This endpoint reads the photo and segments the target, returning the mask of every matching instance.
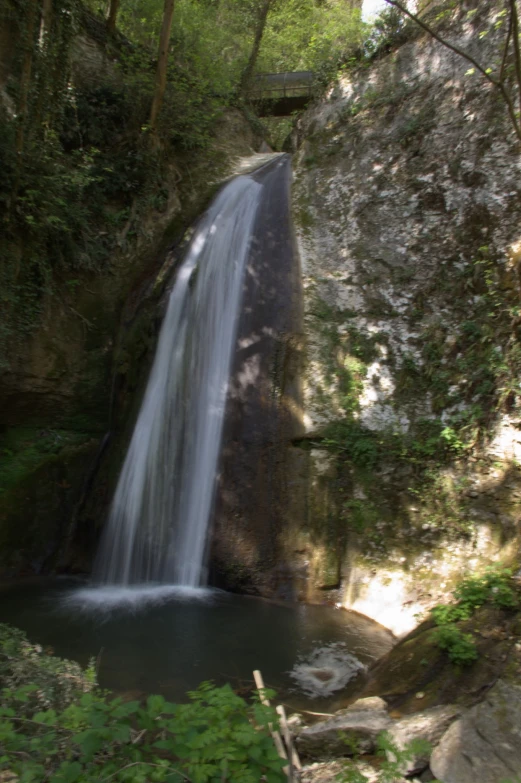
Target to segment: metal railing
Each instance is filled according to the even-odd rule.
[[[314,73],[309,71],[300,71],[298,72],[265,73],[257,74],[253,82],[252,87],[251,98],[258,100],[266,100],[290,97],[306,97],[312,95],[312,87],[314,79]]]

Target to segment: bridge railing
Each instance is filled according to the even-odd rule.
[[[290,97],[304,97],[311,96],[314,78],[314,73],[307,71],[302,71],[298,72],[266,73],[257,74],[253,82],[252,87],[251,97],[256,100],[266,100]]]

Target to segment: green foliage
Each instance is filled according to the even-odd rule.
[[[349,526],[358,533],[374,531],[374,524],[379,520],[379,513],[377,508],[373,502],[369,500],[365,500],[352,498],[344,503],[344,508],[348,515]]]
[[[414,30],[414,25],[395,8],[386,6],[375,18],[369,32],[363,43],[362,52],[364,57],[369,60],[386,53],[392,48],[400,46],[403,43],[411,36]]]
[[[451,661],[458,666],[464,666],[472,664],[479,657],[471,634],[464,633],[454,625],[449,623],[440,627],[434,631],[432,637],[435,642],[442,650],[446,651]]]
[[[342,456],[350,460],[360,467],[371,468],[375,466],[380,453],[380,445],[377,434],[363,427],[356,421],[345,420],[332,423],[326,426],[324,430],[324,437],[320,444],[330,448],[334,451],[340,452]]]
[[[6,706],[16,704],[17,713],[26,717],[29,713],[52,708],[62,710],[83,694],[93,690],[95,683],[95,672],[92,665],[85,671],[75,662],[60,659],[46,654],[40,646],[30,644],[23,632],[4,624],[0,624],[0,685],[3,689],[1,702]]]
[[[421,366],[416,367],[413,379],[405,369],[399,390],[413,393],[413,386],[431,394],[435,412],[451,408],[455,411],[445,423],[447,428],[444,436],[455,452],[464,453],[489,438],[498,411],[512,411],[517,404],[521,366],[521,333],[519,327],[519,305],[515,272],[492,257],[488,246],[480,246],[475,249],[473,262],[456,264],[446,273],[445,283],[437,281],[435,294],[439,296],[439,285],[445,286],[457,305],[461,302],[460,323],[456,329],[447,327],[442,323],[433,324],[425,330]],[[476,243],[475,234],[482,225],[482,214],[469,215],[467,228],[460,238],[467,243]]]
[[[403,766],[419,756],[428,756],[431,750],[431,746],[427,741],[419,739],[410,741],[402,748],[395,743],[387,732],[381,732],[377,739],[377,753],[380,758],[378,765],[378,772],[369,778],[357,767],[356,762],[348,761],[340,774],[335,777],[339,783],[367,783],[370,779],[375,783],[394,783],[403,780]]]
[[[153,209],[163,210],[168,198],[165,160],[174,150],[201,149],[209,144],[217,117],[231,98],[231,78],[222,76],[219,57],[213,63],[209,52],[204,63],[193,49],[193,40],[185,35],[186,52],[179,41],[178,58],[170,61],[166,94],[159,127],[160,149],[150,147],[146,126],[154,84],[154,55],[146,47],[129,45],[107,50],[111,64],[107,78],[96,81],[87,79],[69,82],[71,41],[83,18],[76,0],[56,0],[52,32],[43,53],[34,41],[32,76],[22,153],[16,154],[16,138],[19,120],[0,109],[0,218],[3,252],[0,261],[0,364],[6,366],[8,349],[13,337],[31,330],[38,324],[44,293],[53,294],[66,277],[106,270],[116,249],[136,236],[142,214]],[[16,80],[12,78],[13,97],[16,102]]]
[[[361,43],[364,27],[361,22],[360,11],[343,2],[336,0],[328,0],[321,2],[314,0],[287,0],[275,4],[269,16],[263,39],[258,65],[258,71],[276,72],[288,70],[310,70],[314,72],[318,84],[325,85],[337,71],[339,60],[343,59]]]
[[[150,145],[147,125],[155,78],[155,60],[163,7],[162,0],[136,0],[121,5],[117,25],[128,38],[107,35],[96,0],[88,0],[94,15],[83,8],[78,0],[57,0],[53,5],[52,23],[42,46],[36,30],[31,41],[24,4],[12,7],[24,48],[33,54],[27,109],[18,119],[0,108],[0,220],[4,236],[4,253],[0,263],[1,304],[0,339],[7,346],[14,333],[28,332],[38,324],[43,294],[56,292],[57,282],[72,273],[96,272],[109,266],[112,255],[123,242],[131,241],[139,229],[140,212],[163,208],[168,198],[165,161],[176,153],[208,147],[223,108],[237,103],[239,81],[251,50],[258,9],[258,0],[181,0],[176,5],[170,48],[166,91],[158,125],[159,145]],[[332,59],[359,34],[359,14],[336,0],[293,0],[273,5],[259,61],[259,69],[312,68]],[[106,79],[71,78],[71,49],[75,34],[86,30],[104,48],[108,66]],[[17,104],[21,59],[8,86]],[[279,144],[287,134],[289,124],[278,125]],[[15,151],[21,123],[23,127],[23,149]]]
[[[438,605],[432,609],[432,615],[437,625],[442,625],[468,619],[486,602],[503,609],[516,609],[519,605],[519,598],[512,577],[512,569],[488,567],[482,576],[476,576],[468,577],[460,582],[453,594],[458,603],[446,605]]]
[[[251,706],[234,693],[229,685],[218,689],[205,682],[189,695],[190,703],[179,705],[169,703],[161,696],[150,696],[144,704],[113,699],[93,689],[92,671],[79,677],[78,683],[87,683],[88,687],[72,688],[65,699],[53,693],[45,706],[41,706],[39,689],[49,675],[60,682],[79,669],[78,665],[46,656],[27,643],[23,633],[0,625],[0,672],[4,685],[0,715],[0,770],[9,770],[22,783],[37,783],[50,780],[60,783],[83,783],[105,780],[138,783],[176,783],[183,780],[195,783],[220,783],[224,781],[255,783],[262,779],[274,783],[285,779],[282,769],[284,762],[279,758],[270,734],[269,724],[278,724],[275,711],[262,705],[258,699]],[[23,679],[15,673],[25,666]],[[34,665],[27,666],[28,659],[37,661]]]
[[[379,431],[368,430],[355,419],[346,419],[328,424],[324,429],[324,438],[320,443],[338,452],[361,468],[372,468],[383,458],[414,465],[424,472],[428,469],[426,464],[430,459],[441,463],[453,456],[460,456],[466,447],[449,427],[444,427],[440,420],[421,420],[416,423],[415,432],[404,433],[390,429]]]
[[[433,632],[433,639],[438,646],[447,652],[451,661],[458,665],[469,665],[477,659],[478,654],[471,634],[465,634],[454,623],[470,619],[476,610],[487,603],[502,609],[516,609],[519,605],[518,592],[513,581],[511,569],[488,567],[483,575],[469,577],[461,581],[453,593],[457,603],[445,605],[440,604],[431,609],[431,614],[438,628]]]

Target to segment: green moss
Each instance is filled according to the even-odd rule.
[[[431,620],[426,621],[401,641],[383,658],[378,662],[370,673],[369,680],[354,697],[378,695],[386,699],[392,708],[399,708],[404,714],[440,704],[452,704],[469,705],[506,670],[511,672],[511,679],[519,679],[519,670],[514,670],[511,658],[516,640],[513,636],[513,630],[519,622],[519,615],[513,615],[497,609],[481,608],[471,620],[459,626],[462,634],[473,634],[478,656],[473,664],[464,668],[456,667],[446,654],[437,647]],[[420,692],[423,698],[416,697]]]
[[[37,470],[51,458],[60,454],[68,447],[81,445],[91,438],[89,434],[73,430],[57,429],[37,429],[16,428],[7,431],[4,435],[0,436],[0,453],[2,457],[0,464],[0,494],[20,483],[28,476]]]
[[[99,444],[98,439],[91,439],[80,444],[63,446],[58,453],[40,454],[39,464],[30,469],[27,461],[25,470],[19,469],[16,483],[0,494],[0,572],[10,574],[49,571],[55,566],[62,551],[68,544],[70,527],[73,522],[73,512],[82,490],[86,476]]]

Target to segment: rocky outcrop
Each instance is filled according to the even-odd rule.
[[[295,480],[295,511],[304,521],[297,533],[295,569],[307,599],[320,600],[327,589],[331,600],[369,615],[401,634],[415,627],[417,614],[445,597],[467,569],[514,557],[519,547],[518,514],[521,492],[519,421],[521,414],[515,355],[519,345],[515,316],[519,302],[517,271],[521,206],[519,148],[506,113],[490,85],[468,72],[468,63],[425,34],[415,36],[368,67],[344,76],[300,119],[293,138],[295,153],[294,213],[303,269],[307,364],[305,372],[304,415],[308,436],[295,445],[302,450],[300,473],[307,481]],[[502,29],[496,24],[501,8],[491,0],[485,4],[468,2],[442,16],[442,33],[481,59],[495,64]]]
[[[335,776],[346,769],[346,761],[339,761],[338,757],[355,757],[348,764],[348,769],[356,770],[370,781],[382,780],[373,766],[358,758],[362,754],[371,754],[375,752],[378,740],[383,731],[387,733],[386,744],[395,751],[387,750],[386,754],[390,763],[394,763],[397,776],[401,774],[407,779],[428,772],[430,748],[435,745],[460,713],[459,709],[451,705],[429,709],[395,720],[388,715],[386,702],[378,697],[357,700],[348,709],[338,712],[331,718],[300,730],[296,739],[299,752],[306,762],[303,772],[303,781],[322,781],[335,780]],[[422,740],[425,748],[422,754],[410,753],[408,747],[412,741]],[[405,750],[403,759],[398,759],[396,754]]]
[[[386,703],[378,697],[370,697],[357,701],[345,710],[339,712],[332,718],[326,721],[317,723],[300,731],[297,740],[297,746],[301,754],[308,758],[317,759],[330,758],[331,756],[354,755],[360,752],[365,754],[374,750],[377,737],[381,732],[390,728],[392,722],[386,711]]]
[[[459,720],[452,724],[432,754],[430,765],[433,773],[443,783],[496,783],[502,780],[515,779],[521,769],[521,686],[499,680],[487,695],[485,700],[471,709]]]
[[[358,700],[347,709],[339,712],[327,720],[299,730],[296,744],[305,761],[302,779],[310,783],[319,783],[335,780],[337,775],[349,771],[363,775],[369,781],[382,781],[378,766],[358,756],[374,752],[378,737],[384,729],[387,735],[384,745],[388,761],[394,765],[395,779],[403,774],[403,779],[427,781],[436,779],[443,783],[494,783],[516,779],[521,767],[521,686],[515,682],[499,680],[488,692],[483,701],[465,711],[454,705],[439,706],[399,718],[389,716],[385,701],[376,697]],[[424,741],[424,751],[419,755],[411,751],[411,743],[418,740]],[[345,757],[355,757],[348,762]]]
[[[431,708],[405,717],[395,722],[389,729],[389,736],[392,743],[400,750],[404,750],[408,744],[416,740],[422,740],[433,747],[439,742],[442,736],[460,713],[460,709],[453,705],[446,705]],[[406,761],[401,764],[401,772],[407,777],[424,771],[429,764],[429,751],[420,754],[414,755]],[[389,750],[386,755],[394,761],[395,755]]]

